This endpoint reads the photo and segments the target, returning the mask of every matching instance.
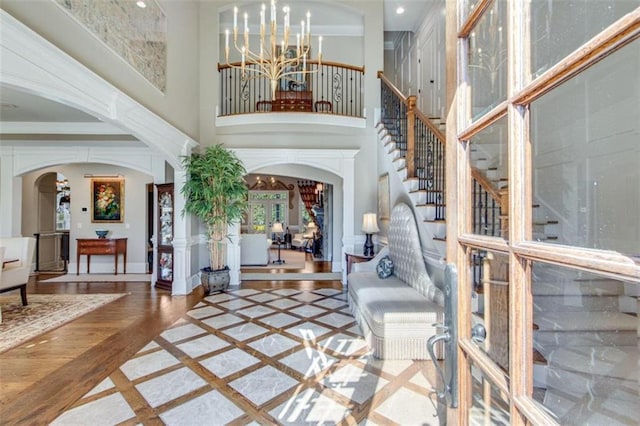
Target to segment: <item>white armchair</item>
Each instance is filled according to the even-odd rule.
[[[269,252],[271,244],[271,240],[266,238],[266,234],[241,234],[240,243],[240,249],[241,265],[267,265],[269,262]]]
[[[26,288],[31,270],[35,247],[35,239],[31,237],[18,237],[14,238],[0,238],[0,247],[4,248],[4,253],[2,257],[3,263],[2,272],[0,276],[0,292],[20,289],[22,302],[23,305],[28,305],[27,298]]]

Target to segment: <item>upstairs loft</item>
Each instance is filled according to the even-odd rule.
[[[274,91],[268,78],[254,74],[249,70],[256,65],[246,64],[247,70],[243,73],[240,62],[228,64],[218,64],[220,92],[216,123],[220,126],[247,123],[299,122],[340,125],[354,127],[365,127],[366,110],[364,106],[364,67],[334,62],[309,61],[306,65],[308,69],[308,73],[297,73],[278,79]],[[249,114],[253,116],[240,119],[238,116]]]

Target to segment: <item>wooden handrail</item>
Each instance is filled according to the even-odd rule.
[[[383,71],[378,71],[378,78],[385,83],[386,86],[390,88],[393,93],[407,105],[408,105],[408,97],[402,94],[402,93],[383,73]]]
[[[418,118],[423,122],[436,137],[440,143],[445,144],[446,142],[446,138],[444,134],[439,130],[427,116],[418,109],[415,109],[415,113]]]
[[[361,67],[342,63],[322,60],[321,65],[324,66],[333,66],[347,69],[360,72],[364,74],[365,72],[365,67],[363,66]],[[217,63],[217,70],[220,71],[224,69],[236,67],[241,67],[241,61],[225,64]],[[320,63],[316,60],[308,60],[306,65],[319,65]],[[250,63],[245,64],[247,67],[251,65]]]
[[[479,169],[472,167],[471,170],[471,175],[479,184],[491,197],[496,203],[501,204],[501,198],[500,191],[493,187],[492,183],[481,173]]]

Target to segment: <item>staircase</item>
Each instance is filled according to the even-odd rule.
[[[537,265],[533,272],[534,322],[538,328],[534,333],[534,346],[546,359],[546,365],[534,365],[534,386],[538,388],[537,393],[545,406],[553,412],[561,424],[592,424],[621,425],[636,424],[640,418],[640,390],[638,372],[638,296],[637,287],[617,281],[586,274],[578,277],[571,271],[553,267]]]
[[[640,329],[638,314],[640,300],[637,286],[536,262],[533,269],[532,289],[535,327],[534,336],[534,398],[540,402],[563,424],[627,425],[640,424],[640,366],[638,357]],[[446,218],[444,170],[444,137],[438,129],[439,123],[413,128],[408,123],[423,121],[424,117],[406,107],[407,99],[390,89],[386,92],[383,82],[383,108],[394,112],[392,117],[384,113],[377,127],[379,140],[423,223],[420,227],[432,236],[434,254],[444,259],[446,251]],[[474,183],[474,234],[508,237],[508,182],[489,150],[471,149]],[[482,283],[492,284],[491,304],[496,304],[492,312],[501,311],[502,315],[494,318],[488,334],[508,336],[508,264],[496,260],[491,269],[498,275],[489,274],[484,282],[482,265],[486,252],[479,251],[473,261],[474,289],[480,292],[477,312],[483,317]],[[533,208],[533,238],[537,241],[562,240],[562,224],[543,206],[535,204]],[[504,367],[508,368],[508,342],[495,342],[491,357]],[[440,144],[442,151],[436,149]]]

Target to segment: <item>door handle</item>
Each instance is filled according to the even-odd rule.
[[[443,332],[430,336],[427,342],[427,348],[438,373],[443,384],[442,390],[436,392],[439,399],[446,399],[450,404],[451,408],[457,408],[458,404],[457,343],[457,309],[458,305],[457,300],[457,270],[455,264],[448,264],[445,268],[445,275],[443,292],[445,297],[444,318],[444,324],[433,324]],[[434,346],[439,342],[444,342],[444,370],[437,360],[434,353]]]
[[[483,324],[479,323],[473,325],[471,331],[471,339],[476,343],[481,343],[485,341],[487,333],[486,334],[486,329]]]

